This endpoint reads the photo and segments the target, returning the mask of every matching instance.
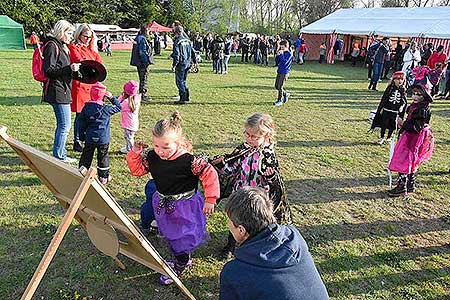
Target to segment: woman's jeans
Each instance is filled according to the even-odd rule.
[[[63,104],[51,103],[55,114],[56,120],[56,127],[53,148],[53,156],[57,158],[62,160],[66,159],[66,152],[65,147],[67,138],[71,125],[71,113],[70,104]]]
[[[226,55],[224,56],[223,65],[224,66],[223,68],[224,70],[222,71],[227,72],[228,72],[228,65],[230,57],[230,55]]]

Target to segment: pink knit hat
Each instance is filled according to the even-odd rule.
[[[130,80],[124,84],[123,90],[127,95],[132,96],[136,95],[138,93],[139,87],[139,83],[134,80]]]
[[[92,101],[102,101],[105,96],[107,90],[106,86],[99,82],[97,82],[91,86],[90,96],[91,96]]]

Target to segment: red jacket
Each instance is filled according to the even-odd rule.
[[[436,52],[434,52],[430,57],[427,62],[427,64],[430,69],[434,69],[436,63],[440,63],[444,64],[444,63],[447,58],[446,54],[445,53],[439,54]]]
[[[72,82],[71,97],[72,95],[71,111],[74,112],[80,113],[85,103],[90,100],[90,91],[91,85],[82,83],[74,79]],[[85,45],[72,43],[69,45],[70,57],[70,63],[78,63],[85,60],[95,60],[101,63],[103,63],[102,59],[98,53],[92,50]]]

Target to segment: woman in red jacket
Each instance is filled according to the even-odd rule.
[[[71,43],[69,47],[70,53],[70,63],[79,63],[85,60],[94,60],[103,63],[102,59],[99,54],[96,44],[96,36],[92,29],[86,24],[80,24],[76,30],[74,36],[74,42]],[[79,130],[79,115],[85,103],[90,100],[90,93],[91,85],[83,83],[73,79],[71,93],[72,100],[71,107],[71,111],[76,113],[74,124],[74,141],[73,150],[81,153],[83,149],[83,145],[79,138],[80,135]]]

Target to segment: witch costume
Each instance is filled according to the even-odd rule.
[[[415,102],[410,105],[407,110],[408,115],[402,127],[399,140],[395,147],[394,152],[388,167],[389,170],[399,172],[399,178],[396,187],[389,191],[389,196],[399,196],[403,194],[415,192],[415,187],[416,173],[419,167],[422,162],[430,159],[434,148],[434,137],[429,124],[431,116],[430,105],[432,98],[429,92],[430,89],[425,85],[421,83],[416,83],[410,88],[420,90],[425,98],[420,102]]]
[[[273,203],[274,215],[279,223],[289,223],[292,221],[290,207],[288,202],[284,183],[279,170],[279,165],[272,145],[266,145],[259,147],[251,147],[246,142],[237,147],[232,153],[224,155],[224,163],[219,163],[214,166],[218,172],[221,189],[221,197],[224,198],[229,196],[233,192],[247,186],[257,186],[265,189]],[[229,232],[228,243],[222,251],[221,255],[224,259],[234,252],[236,242]],[[264,175],[268,168],[272,168],[274,172],[272,175]]]
[[[154,150],[145,150],[139,153],[130,150],[127,155],[127,163],[133,176],[142,176],[150,172],[154,180],[157,190],[153,195],[152,199],[155,217],[160,233],[166,240],[175,258],[174,266],[177,274],[181,274],[184,268],[191,263],[191,253],[204,242],[208,236],[206,228],[206,219],[203,211],[204,201],[214,204],[219,196],[219,185],[217,173],[213,167],[203,158],[184,151],[179,150],[167,160],[161,159]],[[198,190],[199,179],[204,187],[205,200]],[[167,284],[168,280],[162,276],[160,280],[162,284]]]

